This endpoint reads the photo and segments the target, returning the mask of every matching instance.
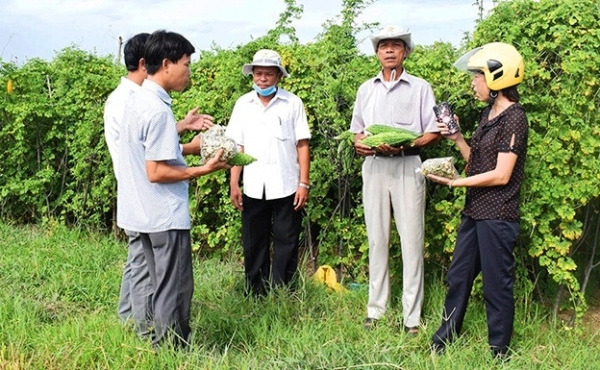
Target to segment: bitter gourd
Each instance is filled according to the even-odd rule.
[[[256,159],[256,158],[248,154],[240,152],[237,152],[228,162],[228,164],[234,166],[244,166],[252,163],[257,160]]]
[[[361,143],[368,146],[372,148],[376,148],[383,144],[387,144],[391,146],[398,146],[409,143],[410,143],[422,135],[408,130],[400,129],[405,132],[397,131],[393,131],[383,132],[376,134],[367,136],[361,140]]]
[[[366,129],[369,133],[374,135],[386,132],[394,132],[410,134],[417,135],[417,137],[421,136],[421,134],[419,134],[410,130],[399,127],[397,127],[381,124],[374,124],[372,125],[367,127]]]

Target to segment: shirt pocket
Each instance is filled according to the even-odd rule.
[[[293,136],[293,122],[291,119],[283,118],[279,118],[277,126],[275,127],[274,134],[275,138],[281,141],[291,140]]]
[[[391,121],[396,124],[402,126],[408,126],[412,124],[415,120],[415,113],[418,112],[419,108],[413,104],[402,102],[393,104],[391,111],[392,117]]]

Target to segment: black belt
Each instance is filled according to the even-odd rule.
[[[390,155],[385,154],[378,152],[375,153],[375,156],[380,157],[398,157],[411,156],[420,155],[420,149],[418,148],[409,148],[399,152],[398,154]]]

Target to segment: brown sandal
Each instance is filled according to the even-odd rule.
[[[415,326],[416,327],[410,327],[404,326],[404,332],[410,336],[417,336],[419,333],[419,328]]]
[[[364,321],[364,327],[366,330],[370,330],[376,327],[377,323],[378,320],[373,318],[366,318]]]

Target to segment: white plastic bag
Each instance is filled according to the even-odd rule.
[[[453,157],[444,157],[440,158],[434,158],[425,160],[417,171],[424,176],[431,174],[442,177],[450,179],[455,179],[459,177],[459,174],[454,165],[454,161]]]
[[[204,164],[214,156],[219,149],[224,149],[224,150],[220,160],[228,162],[237,152],[237,146],[234,140],[226,136],[225,135],[225,127],[218,125],[214,125],[201,134],[201,163]]]

